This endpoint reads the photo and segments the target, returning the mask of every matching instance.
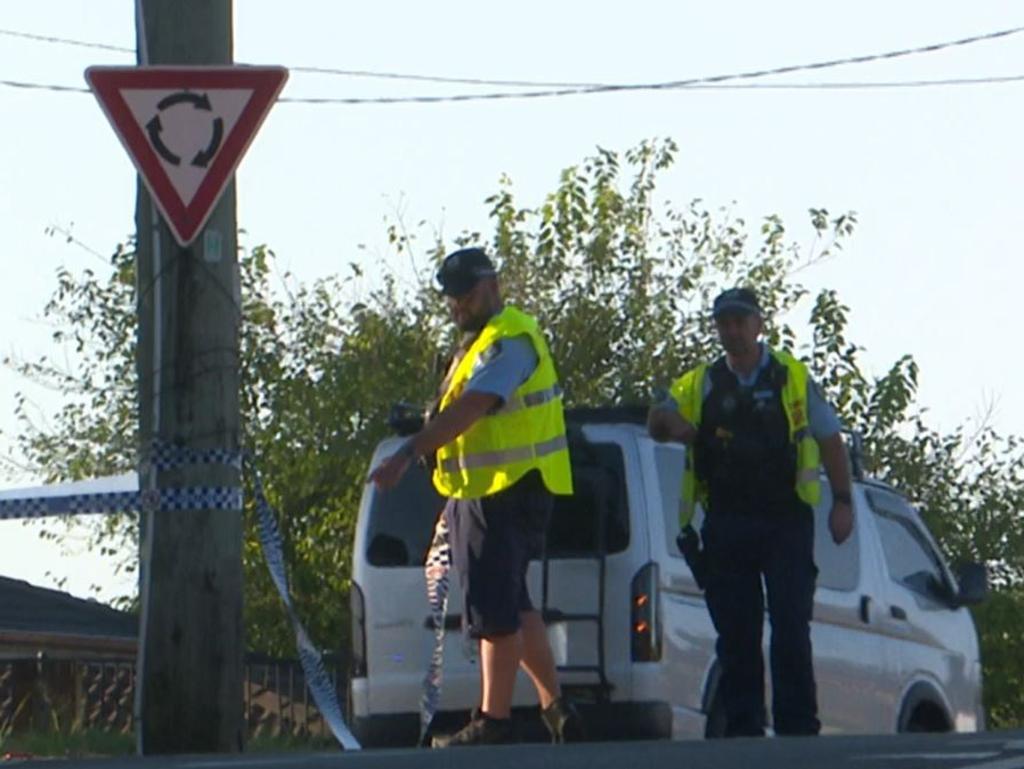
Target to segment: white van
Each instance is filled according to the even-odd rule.
[[[565,691],[577,700],[594,738],[692,738],[721,735],[724,725],[714,648],[715,635],[702,595],[676,545],[679,488],[684,448],[655,442],[646,434],[644,408],[567,410],[575,495],[557,499],[549,532],[547,559],[531,564],[528,578],[534,603],[543,608]],[[986,588],[984,568],[968,563],[955,579],[918,514],[895,489],[857,476],[853,496],[857,526],[843,546],[833,544],[825,522],[831,502],[827,481],[816,514],[815,559],[819,569],[812,634],[822,733],[881,733],[907,731],[972,731],[984,728],[978,639],[966,604],[981,600]],[[413,745],[417,736],[421,685],[434,640],[422,567],[434,520],[444,501],[433,491],[426,469],[416,466],[392,491],[382,494],[368,483],[361,502],[355,536],[352,579],[353,667],[349,693],[349,720],[364,745]],[[479,697],[478,668],[463,650],[458,612],[463,602],[455,583],[450,599],[441,708],[435,723],[440,730],[460,725]],[[533,715],[522,723],[539,725],[532,687],[521,673],[513,705]],[[395,436],[377,446],[372,467],[391,454],[402,441]]]

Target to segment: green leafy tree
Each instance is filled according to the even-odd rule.
[[[658,180],[672,165],[678,149],[672,141],[652,141],[621,153],[603,149],[562,172],[556,189],[538,204],[521,206],[507,177],[487,201],[493,232],[461,232],[456,244],[486,244],[500,259],[505,297],[537,316],[549,335],[569,405],[647,401],[688,367],[718,353],[707,306],[721,288],[754,284],[768,312],[768,341],[805,359],[846,423],[863,434],[867,470],[904,490],[925,516],[951,560],[984,560],[993,571],[995,594],[976,613],[986,665],[986,702],[992,727],[1024,723],[1024,657],[1021,648],[1024,584],[1022,453],[1018,438],[1000,436],[985,425],[944,434],[931,428],[916,403],[918,368],[907,354],[879,377],[868,376],[859,358],[863,351],[845,335],[849,310],[833,290],[810,296],[799,280],[800,272],[837,252],[856,227],[856,214],[809,210],[811,246],[796,247],[779,216],[767,216],[754,228],[725,208],[711,212],[697,199],[680,206],[658,195]],[[259,246],[242,257],[243,320],[242,373],[244,435],[280,519],[294,595],[313,636],[324,646],[346,648],[352,530],[371,452],[386,432],[387,411],[393,402],[427,403],[437,380],[436,364],[455,340],[443,303],[430,282],[444,246],[435,236],[407,231],[400,221],[387,230],[393,254],[412,259],[415,282],[409,286],[390,273],[369,292],[358,289],[364,277],[359,268],[304,286],[274,272],[274,252]],[[111,258],[111,276],[59,274],[57,292],[46,310],[60,341],[72,342],[82,362],[72,374],[44,360],[17,364],[26,376],[63,392],[66,402],[51,424],[36,423],[20,399],[21,451],[27,463],[53,481],[130,469],[135,455],[134,295],[133,253],[120,247]],[[253,649],[290,654],[293,642],[279,601],[265,572],[249,509],[245,549],[247,630]],[[95,542],[123,554],[135,535],[130,519],[111,518],[95,525]],[[809,302],[809,337],[800,341],[794,319]]]

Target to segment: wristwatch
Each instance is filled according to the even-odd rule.
[[[843,503],[848,505],[852,503],[851,493],[848,491],[833,491],[832,496],[834,502],[838,502]]]

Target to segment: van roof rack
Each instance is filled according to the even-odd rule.
[[[618,404],[603,406],[584,406],[568,408],[564,411],[566,422],[583,423],[628,423],[642,425],[646,424],[649,406],[641,404]]]

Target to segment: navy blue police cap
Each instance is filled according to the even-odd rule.
[[[496,276],[497,271],[493,263],[482,248],[472,247],[458,250],[448,254],[442,263],[436,275],[437,280],[441,287],[441,292],[448,296],[457,297],[468,293],[481,279]]]
[[[741,315],[762,314],[762,310],[755,293],[749,288],[738,287],[725,290],[714,300],[712,314],[714,318],[729,314]]]

